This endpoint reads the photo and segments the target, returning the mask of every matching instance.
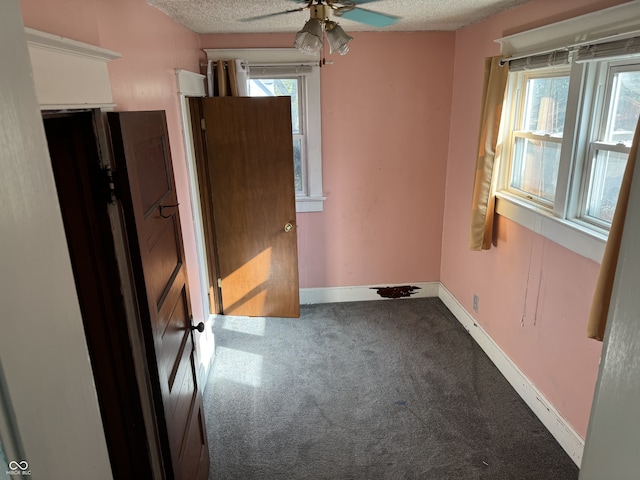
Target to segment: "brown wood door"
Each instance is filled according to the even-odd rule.
[[[217,250],[217,269],[221,284],[222,313],[230,315],[299,317],[299,293],[291,115],[291,103],[288,97],[251,98],[247,97],[218,97],[198,99],[205,122],[205,132],[208,182]]]
[[[164,418],[159,418],[160,429],[166,431],[165,448],[165,463],[171,465],[169,476],[179,480],[206,479],[208,475],[209,461],[201,393],[197,385],[195,348],[191,326],[191,311],[179,215],[164,111],[156,112],[132,112],[110,113],[108,117],[111,130],[117,176],[130,236],[135,232],[135,238],[129,240],[140,310],[149,314],[148,343],[153,345],[153,352],[147,352],[150,357],[150,364],[157,367],[152,375],[157,382],[157,395],[161,398],[164,410]]]
[[[123,287],[116,261],[116,248],[108,208],[109,195],[105,195],[104,186],[94,122],[101,121],[91,112],[46,114],[43,120],[64,224],[93,372],[114,478],[151,478],[153,469],[143,411],[135,370],[135,362],[127,322],[127,313],[122,293]]]

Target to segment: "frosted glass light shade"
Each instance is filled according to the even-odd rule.
[[[348,53],[349,49],[347,44],[354,38],[349,36],[338,24],[330,20],[326,25],[326,32],[327,38],[330,48],[330,55],[337,51],[341,55]]]
[[[297,49],[304,53],[311,55],[318,55],[322,48],[323,27],[321,20],[317,18],[313,18],[306,22],[302,30],[297,33],[295,38],[294,45]]]

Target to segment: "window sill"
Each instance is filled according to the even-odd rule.
[[[323,212],[323,203],[326,197],[322,196],[300,196],[296,198],[296,213]]]
[[[511,195],[500,191],[496,196],[496,213],[509,219],[568,249],[597,263],[601,263],[606,243],[606,236],[581,225],[577,223],[555,217],[548,212],[528,204]]]

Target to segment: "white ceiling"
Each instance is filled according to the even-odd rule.
[[[293,32],[299,31],[309,17],[309,11],[296,12],[255,21],[247,22],[242,19],[298,8],[301,4],[294,0],[146,0],[151,4],[194,32],[202,34],[209,33],[248,33]],[[364,8],[400,17],[400,21],[382,30],[411,31],[456,30],[464,26],[481,20],[499,12],[524,3],[529,0],[379,0],[375,2],[368,2]],[[337,19],[346,31],[370,31],[374,28],[345,19]]]

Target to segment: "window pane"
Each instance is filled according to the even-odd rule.
[[[605,142],[622,143],[631,146],[640,110],[640,71],[631,71],[627,72],[618,72],[613,77],[611,96],[609,108],[610,112],[604,139]]]
[[[589,191],[588,202],[586,211],[586,215],[609,223],[612,221],[617,201],[622,179],[628,156],[628,154],[603,150],[597,150],[595,157]]]
[[[302,158],[302,138],[294,138],[293,142],[294,160],[294,174],[295,188],[296,194],[305,193],[303,183]]]
[[[512,173],[511,186],[533,196],[552,202],[554,201],[557,181],[561,147],[561,143],[521,138],[516,138]]]
[[[297,78],[274,78],[270,79],[264,78],[251,78],[249,82],[249,96],[290,96],[292,105],[292,130],[294,134],[300,133],[299,96],[299,87]]]
[[[523,130],[542,135],[546,134],[561,137],[563,132],[569,84],[569,76],[561,77],[535,78],[528,80],[527,84],[523,126]]]

